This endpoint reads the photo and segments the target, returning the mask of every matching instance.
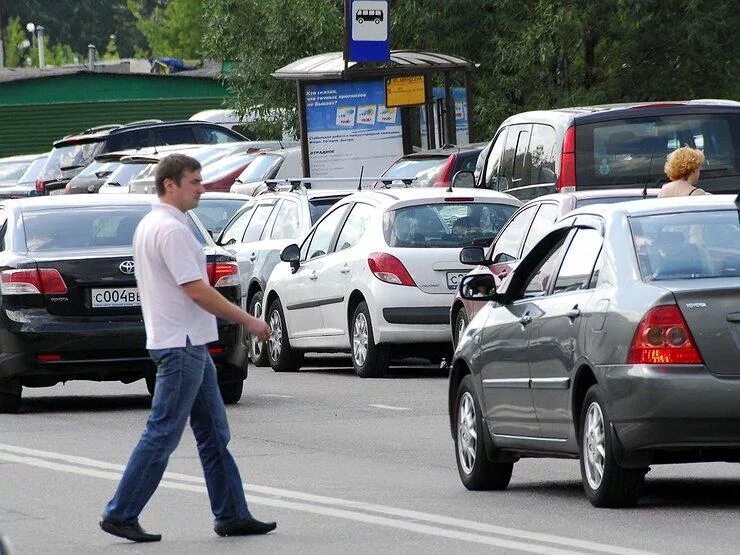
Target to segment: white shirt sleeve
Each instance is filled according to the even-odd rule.
[[[176,227],[163,234],[159,248],[162,260],[177,284],[181,285],[203,279],[203,272],[197,255],[198,250],[193,247],[194,239],[190,231],[185,228]]]

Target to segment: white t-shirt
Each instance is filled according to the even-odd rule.
[[[187,215],[171,205],[155,201],[151,212],[144,217],[137,227],[133,238],[135,274],[140,295],[147,338],[146,349],[159,349],[185,347],[188,338],[192,345],[203,345],[218,339],[216,317],[200,307],[187,295],[181,285],[201,279],[207,283],[206,256],[187,224]]]

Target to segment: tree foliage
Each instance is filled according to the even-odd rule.
[[[202,57],[202,28],[204,20],[203,0],[172,0],[154,3],[149,0],[128,0],[126,4],[136,19],[136,26],[147,39],[151,53],[155,56],[165,56],[190,59],[198,59]]]
[[[554,2],[547,0],[396,0],[391,3],[391,48],[427,50],[460,55],[481,64],[474,77],[474,122],[479,139],[490,137],[504,117],[524,110],[627,101],[698,98],[738,98],[740,94],[740,42],[733,38],[740,23],[740,13],[732,0],[621,0]],[[295,85],[278,82],[270,73],[301,57],[342,49],[343,7],[342,0],[203,0],[207,17],[205,21],[204,51],[213,58],[234,60],[234,70],[228,77],[231,105],[243,112],[253,106],[295,108],[296,102]]]

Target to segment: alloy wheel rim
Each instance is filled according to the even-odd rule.
[[[472,396],[470,392],[466,391],[462,396],[459,405],[458,412],[457,443],[458,459],[463,472],[467,475],[471,474],[475,466],[477,442],[476,419],[475,404]]]
[[[280,358],[282,346],[282,338],[283,334],[282,325],[282,321],[277,309],[270,314],[270,321],[271,333],[268,341],[269,353],[272,360],[276,361]]]
[[[353,327],[353,357],[356,365],[360,367],[365,364],[367,357],[369,339],[368,336],[368,326],[365,314],[359,313],[356,318]]]
[[[457,341],[459,342],[465,330],[466,326],[465,318],[460,317],[459,320],[458,324],[457,337]]]
[[[584,462],[584,469],[589,486],[594,490],[599,488],[603,479],[605,463],[605,455],[606,449],[605,442],[604,421],[602,412],[598,403],[594,402],[588,407],[584,425],[583,438]]]
[[[261,355],[262,351],[262,342],[257,339],[257,337],[250,333],[250,344],[252,352],[255,358],[257,358]],[[256,301],[253,306],[251,314],[254,318],[261,319],[262,315],[262,305],[261,301]]]

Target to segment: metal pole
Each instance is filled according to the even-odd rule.
[[[472,85],[471,72],[467,70],[464,73],[464,83],[466,95],[466,108],[465,106],[468,124],[468,136],[471,143],[475,142],[474,137],[474,130],[472,116],[473,111],[472,96]]]
[[[38,36],[38,44],[39,66],[40,70],[45,68],[45,55],[44,32],[44,27],[39,25],[36,29]]]
[[[445,140],[446,144],[458,144],[455,111],[455,101],[453,95],[453,87],[451,81],[449,72],[445,70],[444,75],[445,101],[445,129],[446,133]]]
[[[5,9],[4,4],[4,0],[0,0],[0,68],[4,68],[5,64],[4,60],[5,56],[4,48],[5,42],[5,26],[4,11]]]
[[[299,80],[297,84],[298,103],[299,113],[299,137],[301,146],[303,177],[310,177],[310,166],[308,140],[307,121],[305,105],[305,83]]]
[[[428,74],[424,75],[425,86],[426,102],[424,108],[426,116],[427,126],[427,149],[432,149],[436,148],[435,135],[435,118],[432,85],[431,80]]]
[[[89,71],[94,71],[95,69],[95,54],[96,48],[94,44],[88,44],[88,67]]]

